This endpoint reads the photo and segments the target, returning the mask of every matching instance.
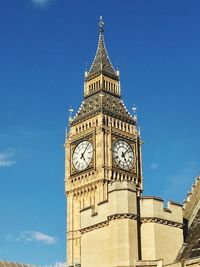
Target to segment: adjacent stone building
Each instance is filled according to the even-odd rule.
[[[97,51],[90,70],[85,72],[84,93],[84,99],[76,115],[70,119],[70,129],[66,136],[65,148],[66,156],[66,167],[65,184],[67,199],[67,259],[68,267],[76,266],[87,267],[106,267],[161,266],[165,265],[184,266],[200,266],[200,180],[198,176],[188,197],[183,206],[173,201],[169,202],[167,208],[164,207],[164,201],[157,197],[143,195],[142,152],[142,140],[137,125],[136,116],[132,116],[125,106],[121,97],[120,78],[119,71],[115,70],[109,58],[105,45],[102,19],[100,19],[99,28],[99,37]]]

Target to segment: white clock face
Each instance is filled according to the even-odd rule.
[[[129,169],[133,168],[134,162],[134,155],[133,150],[129,144],[125,141],[120,139],[120,140],[115,141],[115,142],[113,145],[113,158],[116,164],[121,168],[125,170],[131,170]]]
[[[74,151],[72,160],[73,162],[74,167],[79,171],[81,171],[87,168],[89,165],[92,159],[93,153],[93,149],[92,144],[88,141],[85,140],[85,141],[80,142],[76,147]]]

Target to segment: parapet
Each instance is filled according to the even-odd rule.
[[[170,225],[170,223],[177,224],[176,226],[182,225],[183,221],[182,209],[182,205],[178,203],[173,201],[169,201],[167,204],[167,207],[164,207],[164,200],[160,198],[152,196],[144,196],[140,198],[141,214],[141,220],[144,222],[148,220],[151,220],[156,222],[160,222],[164,224]]]
[[[163,260],[161,259],[157,260],[140,260],[136,261],[135,266],[138,267],[163,267]]]
[[[188,220],[189,221],[194,211],[194,210],[198,208],[197,206],[200,205],[200,176],[197,176],[194,183],[192,184],[191,191],[189,191],[187,195],[187,199],[185,200],[184,201],[183,210],[184,208],[183,214],[184,218]]]

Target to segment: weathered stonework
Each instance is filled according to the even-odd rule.
[[[66,134],[65,149],[65,189],[67,197],[67,260],[68,266],[94,267],[121,267],[146,266],[159,267],[169,265],[174,267],[199,266],[199,259],[187,260],[191,257],[200,257],[199,228],[200,200],[199,177],[193,187],[183,208],[181,204],[170,201],[166,209],[163,199],[143,195],[142,152],[141,148],[142,142],[139,131],[136,126],[136,117],[130,114],[121,100],[121,93],[119,72],[115,71],[106,51],[103,33],[102,22],[101,20],[98,46],[95,58],[89,71],[85,72],[84,99],[75,117],[70,120],[70,131]],[[89,142],[92,147],[92,157],[87,166],[80,170],[75,167],[73,160],[73,156],[78,145],[85,141]],[[84,164],[86,147],[78,153],[76,164]],[[118,152],[117,157],[122,157],[123,165],[119,165],[114,157],[113,148],[118,141]],[[183,229],[185,234],[187,245],[183,246],[184,238]],[[185,231],[186,227],[185,220],[189,224],[188,232]],[[130,168],[126,168],[127,161],[131,161]],[[122,149],[123,145],[129,148]]]

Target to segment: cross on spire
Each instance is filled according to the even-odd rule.
[[[88,72],[88,77],[87,75],[86,80],[89,80],[101,74],[103,74],[116,80],[119,80],[119,78],[109,58],[106,48],[104,38],[103,27],[104,23],[102,17],[101,15],[98,23],[99,27],[99,37],[97,49],[96,54],[90,69]]]
[[[103,16],[100,16],[99,27],[100,32],[102,33],[103,31],[103,27],[104,23],[102,17]]]

